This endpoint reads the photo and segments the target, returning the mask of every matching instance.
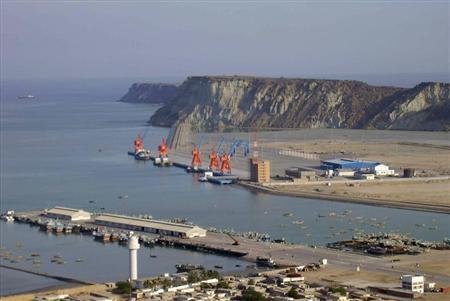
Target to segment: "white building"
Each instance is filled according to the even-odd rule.
[[[389,168],[387,165],[381,164],[379,164],[375,166],[372,171],[375,175],[379,176],[383,176],[392,175],[396,172],[394,170],[390,169]]]
[[[103,214],[95,218],[95,224],[105,226],[130,230],[153,233],[161,235],[172,236],[183,238],[201,237],[205,237],[207,232],[205,229],[196,226],[185,224],[149,219],[110,214]]]
[[[46,211],[45,212],[45,216],[49,218],[64,220],[73,221],[89,220],[91,219],[91,215],[90,213],[83,210],[63,207],[55,207],[51,209]]]
[[[359,173],[355,173],[354,177],[357,179],[368,180],[373,180],[375,179],[375,175],[373,174]]]
[[[404,275],[401,277],[402,281],[402,287],[403,289],[408,290],[414,292],[424,293],[424,276],[412,275]]]

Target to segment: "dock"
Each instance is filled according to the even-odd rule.
[[[48,273],[40,272],[32,270],[1,264],[0,263],[0,267],[3,268],[17,271],[35,275],[53,279],[64,282],[69,283],[79,284],[86,285],[94,285],[95,283],[77,279],[61,276],[53,275]]]
[[[249,262],[256,263],[258,257],[272,258],[278,267],[300,266],[318,262],[323,258],[327,258],[329,264],[337,268],[347,270],[354,270],[356,266],[363,266],[364,270],[369,271],[386,273],[395,276],[401,275],[403,271],[392,267],[391,256],[369,256],[365,254],[344,250],[334,249],[318,246],[310,246],[255,239],[233,234],[233,236],[226,233],[207,231],[206,235],[187,238],[179,237],[168,232],[164,233],[151,233],[133,229],[138,236],[143,247],[157,245],[226,256],[238,257]],[[91,219],[73,222],[81,231],[64,235],[92,235],[94,231],[99,230],[99,225],[95,223],[95,217]],[[15,213],[16,222],[28,223],[33,226],[38,226],[39,219],[46,218],[41,214],[45,211],[35,211],[31,212]],[[429,257],[430,253],[425,257],[420,254],[411,259],[411,255],[395,255],[402,261],[410,261],[419,262]],[[111,226],[101,226],[102,230],[125,236],[128,230]],[[450,258],[450,250],[430,250],[431,256],[437,258]],[[450,282],[450,276],[432,272],[435,281]],[[120,239],[117,243],[123,243]]]

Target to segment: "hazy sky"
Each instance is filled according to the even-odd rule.
[[[105,77],[162,77],[211,74],[240,74],[274,76],[299,76],[311,74],[394,73],[418,73],[449,72],[449,1],[395,1],[343,1],[339,3],[335,1],[197,1],[193,2],[181,1],[168,3],[152,1],[1,1],[1,78],[54,78],[67,77],[82,78]]]

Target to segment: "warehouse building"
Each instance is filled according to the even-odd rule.
[[[317,176],[315,171],[311,169],[304,168],[298,167],[292,167],[285,170],[285,172],[286,176],[290,177],[294,182],[301,182],[312,181],[317,180]]]
[[[270,161],[255,158],[251,158],[250,161],[250,180],[254,182],[261,183],[265,183],[270,182]]]
[[[53,208],[45,211],[44,214],[48,218],[64,220],[73,221],[89,220],[91,219],[91,215],[90,213],[83,210],[63,207],[55,207]]]
[[[347,170],[351,169],[352,170],[368,169],[372,169],[381,163],[376,162],[355,160],[343,158],[341,159],[324,160],[320,166],[320,169],[325,170],[336,170],[340,169]]]
[[[105,226],[137,231],[145,232],[168,236],[173,236],[182,238],[205,237],[206,235],[206,230],[197,226],[170,222],[157,220],[110,214],[103,214],[95,218],[95,224]]]

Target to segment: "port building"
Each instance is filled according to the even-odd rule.
[[[271,182],[270,181],[270,161],[255,158],[251,158],[250,161],[250,180],[254,182],[263,183]]]
[[[321,170],[337,170],[342,169],[347,170],[352,169],[350,170],[365,169],[372,169],[376,166],[380,164],[379,162],[366,161],[356,160],[343,158],[341,159],[324,160],[320,166]]]
[[[91,215],[90,213],[80,209],[75,209],[63,207],[55,207],[46,211],[45,210],[44,215],[49,218],[62,220],[73,221],[91,220]]]
[[[95,224],[105,226],[137,231],[152,233],[160,235],[173,236],[182,238],[205,237],[207,231],[204,229],[197,226],[185,224],[149,219],[126,216],[111,214],[103,214],[95,217]]]
[[[388,166],[378,162],[355,160],[343,158],[344,159],[335,159],[322,161],[320,167],[322,170],[326,170],[343,171],[337,174],[344,176],[350,176],[349,171],[354,171],[369,172],[375,175],[380,176],[394,175],[395,171],[389,168]]]
[[[413,292],[424,293],[424,276],[418,275],[404,275],[401,277],[402,283],[402,288]]]

